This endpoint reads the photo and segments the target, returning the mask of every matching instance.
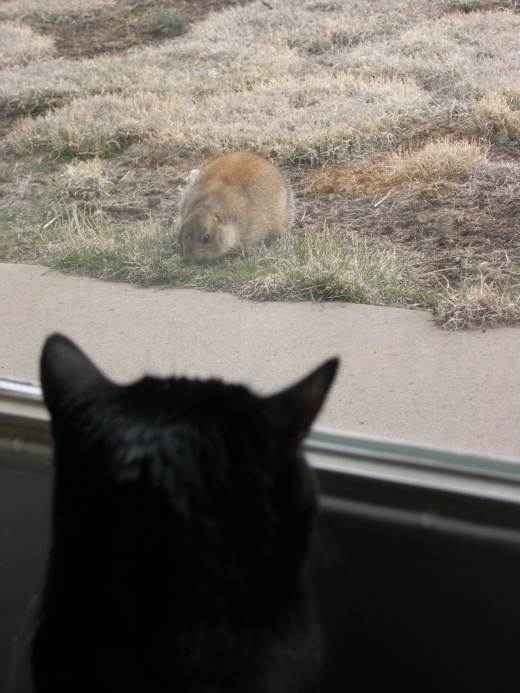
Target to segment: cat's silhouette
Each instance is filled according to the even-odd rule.
[[[297,384],[269,397],[259,397],[245,387],[214,381],[146,377],[125,387],[111,382],[73,342],[58,334],[46,340],[41,359],[41,380],[45,401],[51,414],[54,443],[54,482],[52,539],[38,628],[32,647],[33,679],[36,693],[159,693],[287,693],[319,690],[320,628],[314,605],[309,571],[317,497],[312,473],[302,456],[300,444],[322,405],[337,370],[337,359],[330,360]]]

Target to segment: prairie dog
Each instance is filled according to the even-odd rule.
[[[178,220],[176,225],[183,256],[196,259],[212,259],[220,257],[235,249],[246,247],[286,232],[293,222],[294,204],[291,186],[276,166],[256,154],[245,152],[236,152],[219,156],[208,163],[197,173],[191,176],[181,202]]]

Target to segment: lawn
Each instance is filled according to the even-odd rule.
[[[330,300],[429,308],[440,326],[457,329],[520,323],[520,8],[514,0],[345,0],[331,1],[275,0],[240,3],[220,1],[124,0],[0,0],[0,260],[44,264],[63,271],[134,282],[225,290],[253,300]],[[276,243],[208,265],[187,264],[179,257],[173,229],[179,198],[188,174],[210,155],[246,148],[272,158],[283,168],[296,190],[297,211],[295,228]]]

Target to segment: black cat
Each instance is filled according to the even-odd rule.
[[[313,475],[301,455],[300,444],[322,405],[337,370],[338,360],[330,360],[297,384],[273,396],[261,397],[240,386],[178,378],[146,378],[127,386],[114,385],[70,340],[55,334],[45,344],[41,360],[41,380],[46,404],[51,411],[55,468],[51,548],[39,622],[32,649],[33,680],[37,693],[134,693],[288,693],[319,690],[320,646],[319,622],[313,604],[310,573],[316,503]]]

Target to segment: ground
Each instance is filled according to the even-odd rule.
[[[190,2],[167,0],[48,0],[44,6],[35,0],[0,0],[0,251],[2,260],[42,263],[61,270],[140,283],[228,290],[248,299],[331,300],[430,308],[438,324],[448,328],[483,327],[520,323],[520,108],[519,7],[511,0],[344,0],[336,2]],[[275,160],[284,170],[296,189],[297,219],[292,233],[271,246],[203,267],[181,262],[172,230],[181,189],[190,170],[214,153],[241,148],[253,149]]]

